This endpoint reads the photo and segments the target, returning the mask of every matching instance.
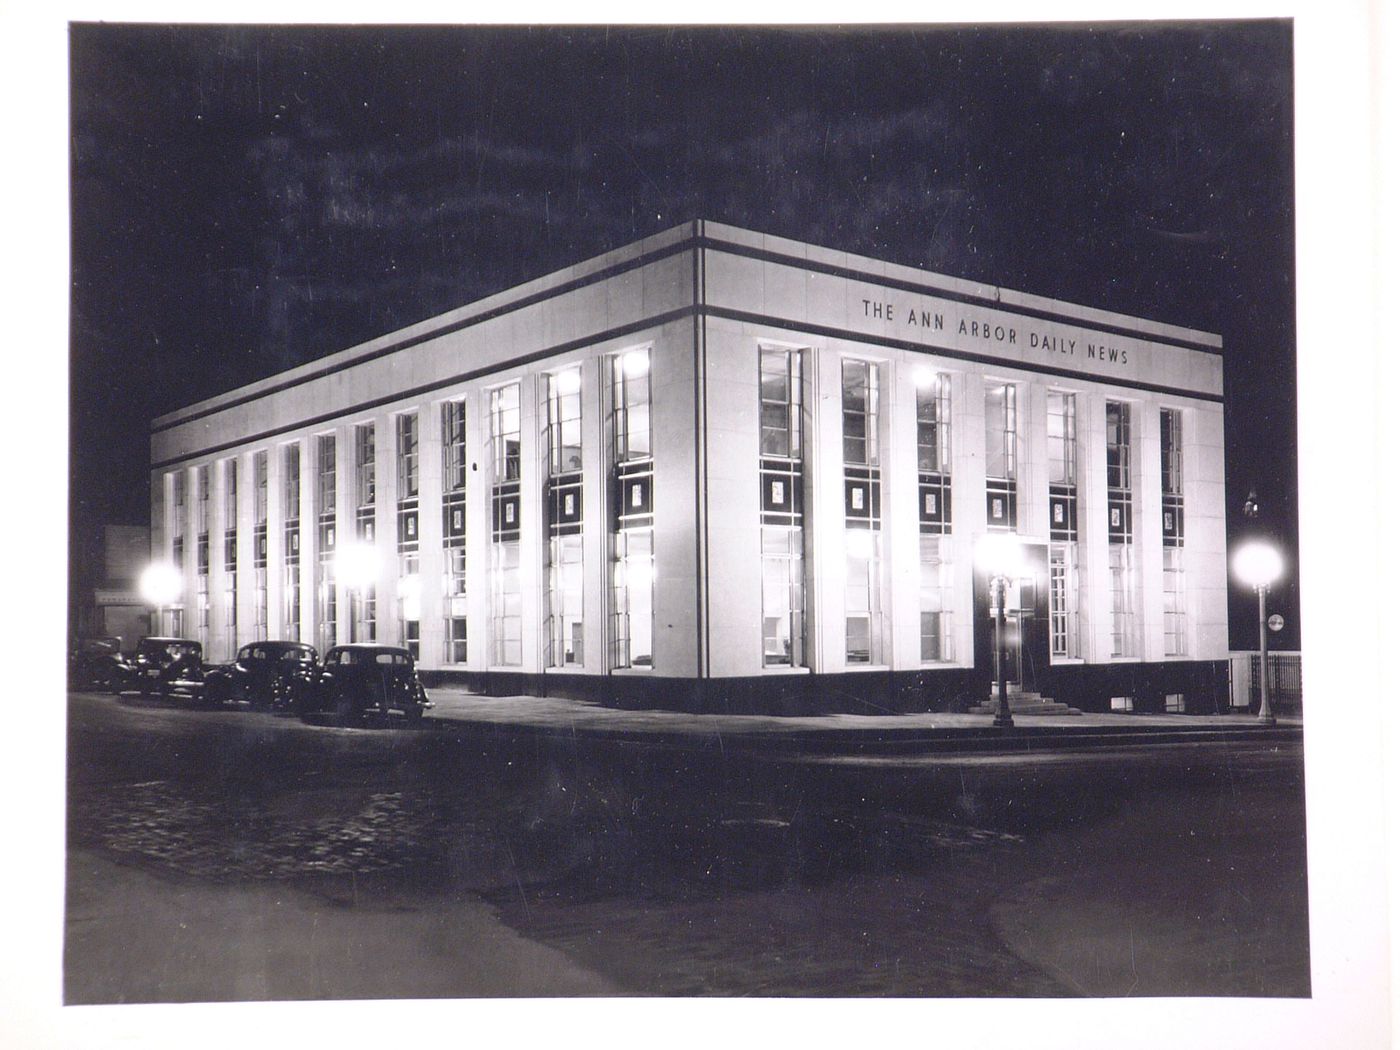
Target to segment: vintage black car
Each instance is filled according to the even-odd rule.
[[[144,697],[181,695],[198,698],[202,697],[204,672],[202,644],[195,640],[166,637],[147,637],[138,643],[126,686],[137,690]]]
[[[300,709],[311,696],[318,685],[320,666],[316,651],[311,645],[289,641],[260,641],[243,646],[232,663],[209,667],[204,674],[205,699],[211,703],[246,701],[256,707]]]
[[[404,648],[368,643],[357,643],[333,647],[326,652],[317,689],[300,710],[304,717],[323,711],[331,711],[344,720],[360,721],[369,713],[387,714],[395,711],[411,721],[417,721],[424,711],[432,706],[417,675],[411,654]]]
[[[129,670],[121,650],[121,639],[117,637],[92,637],[77,640],[70,651],[68,662],[68,685],[74,689],[118,690],[126,680]]]

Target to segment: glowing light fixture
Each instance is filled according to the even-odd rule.
[[[143,571],[139,580],[139,590],[145,601],[158,607],[172,604],[178,600],[183,588],[183,576],[171,563],[158,562],[151,564]]]
[[[339,547],[335,552],[334,561],[336,578],[347,587],[353,589],[362,589],[374,583],[377,575],[378,561],[375,549],[372,545],[363,541],[355,541]]]
[[[1258,541],[1254,541],[1245,544],[1238,549],[1233,559],[1233,568],[1238,578],[1247,585],[1255,589],[1270,587],[1282,574],[1284,569],[1282,557],[1276,549],[1268,544]]]
[[[581,377],[579,369],[575,367],[555,374],[554,378],[556,393],[561,396],[570,396],[579,392],[581,385]]]
[[[1260,705],[1258,719],[1261,723],[1272,725],[1276,721],[1271,709],[1270,698],[1270,677],[1268,663],[1267,595],[1270,587],[1282,574],[1284,569],[1283,559],[1278,550],[1269,544],[1256,540],[1244,544],[1235,553],[1232,563],[1236,576],[1257,592],[1260,674]]]
[[[635,350],[624,355],[621,361],[621,365],[624,376],[630,379],[636,379],[645,376],[649,370],[649,350]]]

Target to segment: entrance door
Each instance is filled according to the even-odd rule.
[[[1003,664],[1009,688],[1036,692],[1042,673],[1049,663],[1048,552],[1046,544],[1023,543],[1024,576],[1009,587],[1006,597],[1006,618],[1003,639]],[[982,625],[974,636],[974,663],[979,672],[995,682],[993,639],[995,635],[995,611],[990,599],[990,583],[986,575],[979,571],[974,574],[974,623]]]
[[[1023,612],[1020,603],[1019,587],[1013,586],[1007,589],[1005,619],[1003,629],[1002,664],[1006,680],[1009,686],[1019,688],[1024,679],[1023,670]],[[991,611],[993,636],[995,631],[995,609]]]

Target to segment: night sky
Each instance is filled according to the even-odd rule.
[[[148,522],[149,421],[156,415],[404,326],[693,218],[711,219],[939,272],[1222,334],[1226,352],[1227,504],[1232,543],[1250,528],[1271,531],[1297,566],[1292,33],[1288,21],[1046,27],[885,28],[880,30],[296,28],[75,25],[71,32],[72,315],[71,320],[71,547],[77,551],[103,524]],[[1289,622],[1272,645],[1299,646],[1296,570],[1270,602]],[[1231,646],[1255,645],[1253,597],[1234,595]],[[1251,488],[1264,509],[1252,525],[1239,512]]]

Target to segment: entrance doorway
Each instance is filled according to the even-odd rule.
[[[1039,691],[1040,680],[1049,661],[1048,544],[1029,542],[1023,544],[1023,575],[1007,589],[1005,622],[1002,647],[1003,665],[1009,689],[1031,692]],[[978,626],[974,639],[974,665],[979,672],[995,683],[995,655],[993,649],[996,611],[991,602],[990,579],[980,570],[974,573],[974,621]]]

